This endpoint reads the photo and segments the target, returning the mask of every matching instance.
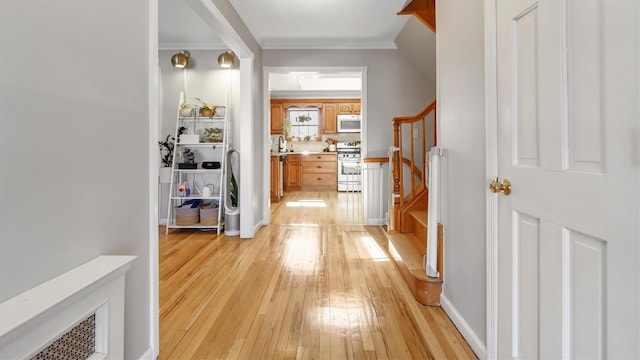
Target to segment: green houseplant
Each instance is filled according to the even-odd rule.
[[[169,134],[168,134],[163,140],[158,142],[159,146],[160,156],[162,167],[172,167],[173,155],[175,144],[176,139]],[[185,127],[180,127],[178,130],[178,137],[183,134],[186,129]]]

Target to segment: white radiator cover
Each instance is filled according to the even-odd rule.
[[[100,256],[92,260],[12,298],[0,303],[0,359],[22,359],[31,357],[93,313],[96,313],[95,326],[95,353],[90,359],[122,359],[124,355],[124,309],[125,275],[136,256]]]

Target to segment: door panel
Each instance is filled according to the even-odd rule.
[[[514,124],[515,143],[513,148],[514,152],[514,166],[536,167],[540,166],[539,151],[539,138],[537,82],[536,75],[538,66],[537,61],[537,19],[538,7],[534,6],[527,9],[516,17],[513,22],[513,58],[515,81],[514,80],[515,102],[514,107],[515,111]]]
[[[497,0],[498,170],[500,177],[511,180],[511,195],[498,195],[498,358],[579,358],[638,357],[640,260],[638,165],[633,163],[637,146],[625,134],[638,133],[638,55],[640,51],[638,28],[639,2],[630,0]],[[626,52],[614,53],[612,43],[621,43]],[[618,184],[636,182],[634,188],[621,188]],[[629,22],[635,22],[635,33],[629,33]],[[637,98],[626,97],[629,92]]]
[[[572,1],[567,4],[567,38],[571,46],[567,48],[568,78],[568,127],[570,137],[568,143],[568,169],[579,171],[584,171],[604,173],[604,148],[603,138],[604,130],[602,112],[602,88],[600,71],[602,64],[600,53],[601,45],[602,18],[598,15],[599,9],[602,5],[603,0],[586,0],[577,4]],[[589,23],[584,23],[584,19],[590,19]]]
[[[572,309],[571,313],[566,314],[566,321],[568,325],[567,331],[571,339],[572,346],[571,353],[574,358],[604,358],[604,310],[605,266],[605,258],[606,242],[572,230],[564,229],[565,240],[567,244],[567,253],[563,262],[568,264],[565,282],[568,282],[567,309]]]

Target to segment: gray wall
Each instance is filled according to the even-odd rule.
[[[138,256],[126,277],[125,358],[139,358],[150,345],[149,287],[148,92],[148,0],[60,1],[5,1],[0,4],[0,42],[4,50],[0,68],[0,185],[2,203],[0,214],[0,302],[102,254]]]
[[[411,16],[402,30],[395,39],[395,43],[401,53],[407,58],[431,80],[435,90],[436,68],[436,34],[433,32],[419,20],[415,16]]]
[[[449,0],[437,2],[438,26],[437,30],[438,92],[438,103],[439,145],[445,149],[443,160],[441,221],[445,227],[445,275],[444,294],[482,341],[486,343],[486,309],[485,196],[488,183],[485,178],[484,66],[483,1]]]
[[[367,139],[368,153],[363,155],[372,157],[385,156],[388,147],[392,145],[392,118],[398,116],[407,116],[416,115],[435,98],[435,83],[429,79],[397,50],[263,50],[263,66],[367,66],[367,114],[368,128]]]

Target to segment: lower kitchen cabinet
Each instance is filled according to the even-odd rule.
[[[302,190],[337,190],[337,161],[336,154],[309,154],[302,156]]]
[[[271,202],[279,202],[282,194],[280,192],[280,184],[281,178],[280,180],[279,156],[271,156],[270,159],[271,178],[270,183],[270,192]]]
[[[302,174],[301,155],[297,154],[288,155],[284,165],[284,187],[285,191],[296,191],[301,190],[302,186]]]

